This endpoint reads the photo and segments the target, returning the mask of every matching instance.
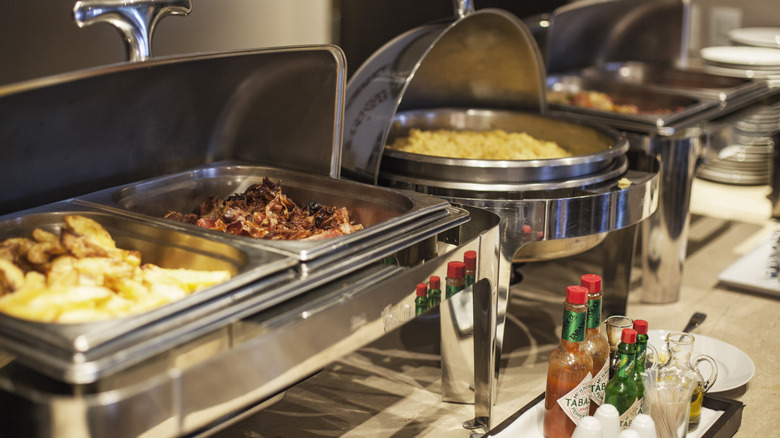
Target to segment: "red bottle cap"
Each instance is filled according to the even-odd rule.
[[[633,327],[636,331],[638,335],[643,335],[647,334],[648,330],[648,322],[645,320],[634,320]]]
[[[626,328],[622,330],[621,338],[621,342],[630,344],[634,344],[636,341],[637,330]]]
[[[431,276],[429,281],[430,285],[430,289],[440,289],[440,277],[436,276]]]
[[[470,250],[471,251],[466,251],[464,255],[464,261],[466,269],[475,270],[476,268],[476,259],[477,255],[476,251]]]
[[[421,297],[427,296],[427,285],[423,283],[418,283],[416,289],[416,296]]]
[[[453,261],[448,263],[447,276],[451,278],[463,278],[465,275],[465,263],[457,261]]]
[[[574,285],[572,286],[568,286],[566,292],[566,301],[572,304],[583,304],[587,303],[587,298],[588,290],[581,286]]]
[[[600,276],[595,274],[585,274],[581,276],[581,286],[586,287],[590,293],[597,293],[601,291],[601,284],[602,280]]]

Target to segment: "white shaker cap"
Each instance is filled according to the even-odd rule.
[[[596,411],[594,417],[601,422],[603,438],[619,438],[620,430],[619,413],[616,407],[610,404],[604,403]]]

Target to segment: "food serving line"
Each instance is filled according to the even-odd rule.
[[[616,294],[604,297],[607,313],[625,312],[637,225],[652,214],[658,204],[659,160],[643,150],[629,150],[625,134],[582,117],[547,114],[544,64],[529,31],[515,16],[499,10],[474,11],[468,2],[459,3],[455,20],[428,25],[400,36],[371,57],[345,88],[344,55],[334,46],[302,47],[155,59],[100,68],[4,87],[0,92],[0,140],[11,148],[0,182],[19,189],[2,195],[3,238],[41,226],[55,229],[58,216],[73,211],[103,220],[119,241],[144,250],[159,264],[228,266],[235,274],[231,281],[143,315],[110,322],[67,327],[30,323],[2,315],[2,349],[8,353],[0,370],[0,395],[14,408],[0,413],[3,424],[28,436],[99,435],[120,430],[131,436],[149,432],[178,435],[207,432],[259,407],[335,360],[410,320],[415,285],[436,274],[444,278],[446,264],[472,249],[479,253],[477,283],[441,305],[443,400],[474,403],[474,419],[465,426],[489,429],[495,402],[512,263],[556,259],[598,246],[605,248],[602,273]],[[161,219],[170,210],[188,211],[206,195],[227,196],[266,176],[278,177],[292,198],[346,206],[366,229],[323,241],[249,241]],[[527,127],[530,123],[542,130],[536,135],[553,138],[581,154],[569,160],[521,163],[439,159],[423,160],[383,150],[387,140],[413,126],[462,128]],[[467,359],[448,357],[447,344],[462,345]],[[29,157],[39,157],[34,168],[17,165]],[[484,64],[486,59],[502,59],[503,69]],[[124,105],[117,113],[105,110],[118,102]]]

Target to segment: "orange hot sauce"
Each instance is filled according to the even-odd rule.
[[[581,286],[568,286],[564,306],[563,326],[560,345],[553,351],[549,359],[545,397],[543,429],[545,438],[570,438],[580,420],[589,414],[592,371],[593,366],[591,357],[582,347],[586,329],[588,290]]]

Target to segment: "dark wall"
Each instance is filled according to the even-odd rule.
[[[340,23],[337,43],[345,52],[347,58],[348,74],[352,74],[367,58],[384,44],[396,36],[428,22],[444,19],[451,19],[455,17],[454,0],[335,0],[334,5],[340,12]],[[474,2],[476,10],[486,8],[499,8],[508,11],[521,18],[552,11],[567,2],[563,0],[478,0]]]

